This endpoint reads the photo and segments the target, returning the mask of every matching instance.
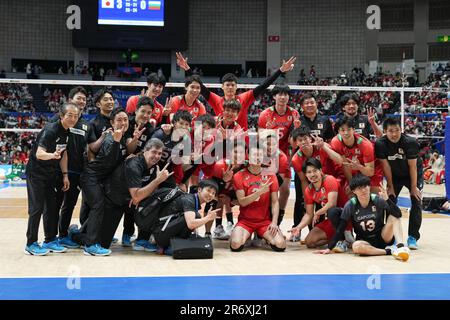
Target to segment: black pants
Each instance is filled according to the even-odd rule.
[[[100,226],[98,239],[98,243],[104,248],[109,248],[111,244],[112,240],[117,229],[124,212],[126,208],[126,205],[120,206],[114,204],[107,198],[105,198],[104,209],[104,214]],[[89,235],[88,228],[85,232],[79,233],[74,235],[72,240],[81,245],[89,245]]]
[[[35,178],[30,173],[27,177],[28,215],[29,213],[27,232],[26,234],[27,238],[27,245],[30,245],[38,240],[38,234],[41,215],[43,215],[43,222],[45,237],[45,242],[50,242],[55,240],[58,232],[58,212],[56,206],[55,175],[50,175],[45,179]]]
[[[82,197],[80,212],[80,218],[79,216],[80,222],[80,224],[83,225],[85,224],[89,216],[90,209],[89,206],[86,201],[84,197]]]
[[[134,234],[135,230],[134,212],[134,208],[129,208],[127,205],[125,209],[125,210],[123,226],[124,230],[123,229],[123,234],[125,234],[131,236]]]
[[[414,237],[417,241],[420,237],[419,231],[421,226],[422,220],[422,202],[411,196],[411,207],[409,216],[409,220],[408,235]],[[410,179],[401,179],[397,177],[393,176],[394,188],[395,193],[396,197],[393,199],[395,203],[397,203],[398,197],[403,187],[407,187],[409,191],[411,187],[411,183]],[[417,186],[419,190],[423,190],[423,170],[418,170]]]
[[[295,173],[295,179],[294,177],[296,195],[294,208],[293,221],[293,227],[297,226],[301,221],[303,217],[306,212],[304,202],[303,192],[301,184],[301,181],[297,173]],[[310,231],[311,230],[312,226],[309,226]]]
[[[71,221],[75,205],[76,205],[80,191],[80,175],[73,173],[69,173],[70,188],[65,192],[62,191],[63,183],[63,177],[60,171],[57,176],[56,209],[59,213],[59,237],[66,237],[68,233],[67,231]]]
[[[190,233],[187,227],[184,215],[180,215],[179,217],[175,218],[169,223],[164,231],[157,230],[153,234],[155,238],[155,242],[159,247],[166,248],[170,246],[170,239],[175,237],[180,238],[188,238]]]
[[[89,217],[85,223],[87,228],[87,234],[86,245],[89,246],[99,243],[100,239],[100,230],[103,218],[104,212],[104,205],[105,201],[104,192],[102,184],[94,179],[85,178],[82,174],[81,178],[81,182],[83,198],[86,202],[90,209],[89,213]]]

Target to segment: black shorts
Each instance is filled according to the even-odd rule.
[[[391,241],[390,241],[386,243],[384,239],[382,237],[381,232],[377,234],[372,236],[373,237],[361,238],[357,237],[356,240],[364,241],[368,242],[371,246],[376,247],[374,248],[384,249],[388,246],[394,245],[395,239],[396,238],[392,237]]]

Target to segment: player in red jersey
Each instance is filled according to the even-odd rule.
[[[260,128],[278,130],[279,140],[279,149],[288,156],[290,155],[289,148],[289,130],[293,127],[300,127],[299,115],[298,111],[288,106],[290,89],[287,85],[275,85],[271,92],[275,100],[275,106],[266,109],[259,115],[258,126]]]
[[[298,148],[297,152],[292,156],[291,164],[300,181],[300,184],[296,184],[296,201],[301,202],[301,212],[295,212],[294,217],[294,226],[299,224],[302,219],[304,214],[303,191],[308,186],[309,182],[302,170],[303,163],[309,159],[314,158],[320,161],[322,166],[322,172],[325,174],[333,174],[335,165],[338,165],[342,163],[342,159],[340,155],[333,151],[329,145],[323,141],[323,139],[316,135],[312,136],[309,127],[305,126],[302,126],[293,130],[292,137],[296,147]],[[294,242],[300,240],[300,233],[296,239],[290,239]],[[297,188],[301,188],[301,190],[297,190]]]
[[[225,101],[233,99],[237,99],[241,103],[242,107],[237,120],[239,124],[244,130],[248,130],[248,110],[250,106],[260,94],[261,94],[281,75],[292,70],[294,67],[294,63],[297,58],[293,56],[287,61],[283,61],[281,67],[277,71],[263,82],[263,83],[252,90],[249,90],[237,95],[237,78],[234,74],[228,73],[223,76],[222,81],[222,89],[224,92],[224,97],[221,97],[216,94],[211,92],[202,84],[201,93],[208,103],[213,109],[216,115],[221,116],[224,110],[223,106]],[[180,52],[177,52],[177,64],[190,75],[192,73],[187,62],[188,58],[184,58]]]
[[[235,252],[240,251],[244,248],[244,244],[253,232],[266,240],[274,251],[284,251],[286,247],[286,242],[277,224],[279,211],[278,194],[278,183],[275,175],[266,175],[262,174],[262,166],[263,150],[254,147],[249,149],[249,166],[235,174],[233,177],[233,184],[240,207],[240,212],[237,223],[231,234],[230,249]],[[272,219],[270,216],[270,207],[272,211]]]
[[[277,132],[270,129],[259,129],[259,135],[260,141],[264,142],[263,147],[265,151],[263,163],[263,168],[269,171],[267,173],[276,174],[279,185],[279,214],[277,224],[280,225],[283,219],[288,200],[289,199],[291,178],[291,171],[288,158],[285,153],[278,148]]]
[[[234,224],[232,210],[232,203],[237,201],[236,195],[233,186],[232,180],[234,175],[242,169],[243,169],[247,162],[246,159],[246,153],[245,144],[239,143],[235,143],[233,147],[232,154],[230,158],[220,160],[215,163],[211,172],[211,178],[215,180],[219,185],[218,202],[217,208],[221,209],[225,208],[227,223],[224,229],[222,223],[223,211],[217,213],[215,223],[215,228],[213,232],[213,237],[222,240],[228,240],[233,229]],[[212,223],[205,225],[206,235],[211,229]]]
[[[204,105],[198,99],[200,94],[201,84],[201,79],[196,75],[187,78],[185,82],[185,86],[186,94],[177,96],[171,98],[169,102],[170,113],[171,117],[179,110],[185,110],[189,111],[193,118],[193,123],[195,122],[196,118],[202,115],[206,114],[206,109]]]
[[[334,237],[341,213],[343,207],[348,199],[338,180],[332,176],[323,174],[320,161],[314,158],[311,158],[302,164],[302,170],[310,183],[304,191],[304,196],[306,209],[306,213],[299,224],[295,227],[291,229],[291,233],[295,236],[305,227],[314,222],[314,228],[308,234],[305,240],[308,248],[315,248],[326,244]]]
[[[150,98],[154,101],[154,106],[151,118],[151,121],[155,127],[163,122],[163,115],[168,116],[169,110],[166,108],[156,100],[161,94],[163,90],[166,83],[166,79],[163,75],[159,75],[155,73],[151,73],[147,78],[147,90],[140,95],[136,95],[129,98],[127,102],[126,109],[127,114],[132,114],[135,112],[138,101],[141,96],[146,96]]]
[[[339,133],[331,142],[331,148],[344,157],[344,160],[342,168],[346,180],[347,190],[348,188],[348,183],[354,175],[360,173],[371,178],[371,192],[378,193],[379,191],[379,186],[382,181],[383,177],[379,169],[375,176],[375,156],[374,147],[372,143],[361,135],[355,133],[355,119],[345,116],[337,121],[335,125]]]

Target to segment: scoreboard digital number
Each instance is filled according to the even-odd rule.
[[[99,0],[98,9],[98,24],[103,25],[139,26],[153,26],[164,27],[164,0],[155,1],[143,0]]]

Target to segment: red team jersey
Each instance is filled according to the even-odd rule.
[[[333,138],[331,142],[331,146],[333,150],[351,160],[358,159],[361,164],[363,165],[367,163],[374,162],[375,169],[375,173],[373,177],[371,177],[371,185],[376,186],[382,181],[382,175],[380,178],[380,165],[378,160],[375,167],[375,154],[374,147],[373,143],[359,134],[355,134],[355,144],[351,147],[346,146],[343,141],[341,136],[339,134]],[[357,170],[352,171],[352,177],[360,172]]]
[[[240,171],[233,176],[233,185],[236,192],[239,190],[243,190],[246,197],[257,191],[262,185],[268,181],[272,181],[269,192],[267,192],[260,196],[258,200],[245,207],[240,207],[240,213],[238,217],[239,221],[243,220],[251,222],[271,221],[269,209],[271,202],[271,192],[278,192],[279,187],[277,179],[275,175],[255,175],[249,172],[247,168]]]
[[[311,157],[316,159],[320,161],[322,165],[322,170],[324,174],[330,174],[330,167],[329,169],[331,159],[329,159],[328,154],[322,149],[318,149],[314,147],[313,148],[313,153]],[[295,172],[299,174],[301,171],[302,173],[302,167],[303,163],[309,159],[305,155],[301,150],[298,150],[294,155],[291,162]]]
[[[239,113],[237,120],[238,123],[245,131],[248,130],[248,110],[250,106],[255,100],[255,98],[253,94],[253,90],[249,90],[236,96],[236,99],[241,103],[242,107]],[[225,99],[216,94],[211,91],[208,101],[209,104],[212,108],[217,116],[221,116],[224,110],[223,106]]]
[[[184,95],[174,96],[170,101],[171,110],[171,114],[175,113],[179,110],[186,110],[191,114],[193,118],[192,122],[195,122],[196,118],[202,115],[206,114],[206,108],[197,98],[191,106],[188,106],[185,99]]]
[[[324,175],[323,178],[321,188],[317,189],[310,183],[304,191],[304,199],[306,205],[311,205],[316,203],[322,206],[322,207],[328,203],[328,196],[329,192],[338,192],[337,207],[343,208],[348,199],[345,193],[344,188],[340,185],[340,181],[332,176],[328,175]]]
[[[289,154],[288,150],[289,144],[289,130],[295,119],[299,119],[300,116],[297,110],[288,107],[284,115],[279,115],[274,107],[270,107],[262,112],[259,117],[258,124],[258,128],[273,129],[279,129],[279,149],[287,155]]]
[[[273,173],[275,174],[277,173],[281,175],[284,175],[284,178],[291,178],[291,172],[288,158],[285,153],[280,150],[277,151],[278,157],[278,165],[277,172]],[[270,162],[269,164],[266,166],[270,166]]]
[[[154,108],[150,119],[154,119],[159,125],[161,123],[163,115],[163,111],[164,107],[155,99],[156,100],[153,100],[154,104]],[[140,97],[140,96],[136,95],[131,97],[127,100],[126,111],[129,115],[135,113],[138,101]]]

